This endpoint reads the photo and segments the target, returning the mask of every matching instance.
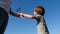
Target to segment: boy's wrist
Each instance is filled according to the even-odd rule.
[[[14,15],[17,17],[20,17],[20,15],[18,14]]]
[[[24,13],[22,16],[24,17]]]

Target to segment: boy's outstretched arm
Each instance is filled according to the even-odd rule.
[[[28,18],[35,19],[35,16],[34,16],[27,14],[22,14],[23,16]]]

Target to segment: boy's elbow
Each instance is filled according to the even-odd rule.
[[[33,19],[33,17],[29,17],[32,19]]]
[[[31,19],[35,19],[34,15],[33,17],[32,15]]]

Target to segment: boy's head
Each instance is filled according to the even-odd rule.
[[[34,11],[35,16],[36,14],[44,16],[45,13],[45,9],[41,6],[37,6]]]

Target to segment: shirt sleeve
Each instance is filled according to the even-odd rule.
[[[36,19],[40,19],[40,17],[42,16],[38,15],[37,14]]]

